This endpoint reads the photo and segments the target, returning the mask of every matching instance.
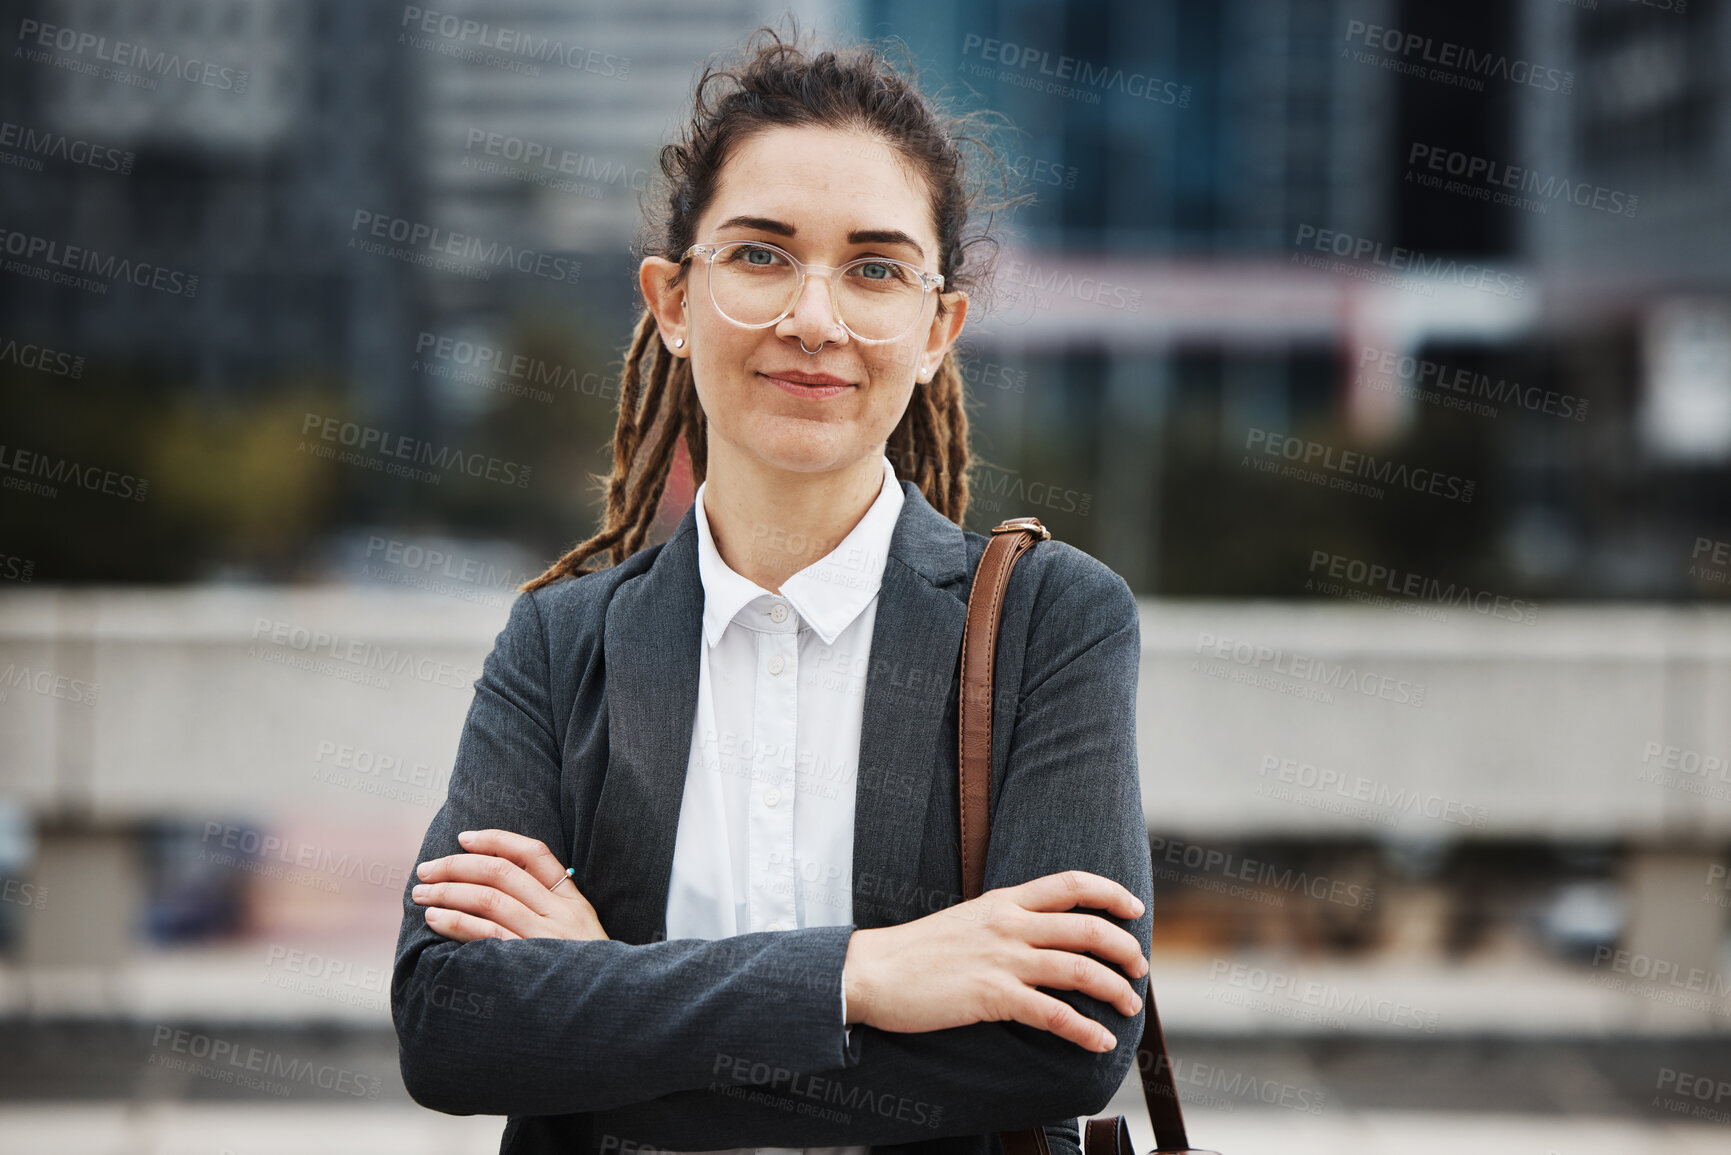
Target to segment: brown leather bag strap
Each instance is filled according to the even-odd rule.
[[[1144,1024],[1138,1048],[1137,1060],[1147,1108],[1156,1139],[1158,1151],[1189,1151],[1190,1146],[1178,1099],[1173,1070],[1160,1022],[1151,980],[1144,1006]]]
[[[1119,1116],[1101,1117],[1087,1121],[1083,1134],[1083,1150],[1086,1155],[1135,1155],[1124,1116]]]
[[[996,639],[1004,596],[1014,564],[1036,541],[1050,539],[1050,533],[1035,517],[1007,519],[994,528],[979,564],[969,598],[961,656],[962,678],[959,700],[959,807],[964,901],[981,895],[989,840],[993,688]],[[1172,1070],[1150,983],[1144,1005],[1144,1024],[1138,1044],[1137,1062],[1147,1107],[1159,1151],[1184,1151],[1189,1149]],[[1134,1155],[1122,1115],[1088,1121],[1085,1134],[1087,1155]],[[1049,1145],[1042,1127],[999,1133],[1007,1155],[1050,1155]]]
[[[1052,1155],[1048,1139],[1043,1127],[1033,1127],[1020,1130],[1000,1132],[999,1136],[1005,1151],[1005,1155]]]
[[[1011,518],[995,526],[979,563],[969,597],[961,655],[961,685],[959,703],[960,826],[964,901],[982,894],[989,833],[993,689],[996,640],[1004,596],[1014,564],[1035,541],[1049,539],[1050,534],[1036,518]]]

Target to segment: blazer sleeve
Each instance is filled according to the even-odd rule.
[[[677,1150],[760,1145],[809,1146],[906,1143],[948,1135],[975,1135],[1044,1124],[1065,1150],[1074,1142],[1074,1117],[1101,1113],[1135,1063],[1142,1021],[1077,991],[1041,988],[1110,1030],[1119,1043],[1111,1052],[1095,1053],[1045,1030],[1013,1022],[978,1023],[942,1031],[906,1034],[855,1025],[846,1067],[801,1080],[784,1065],[749,1089],[734,1086],[684,1092],[606,1112],[595,1120],[595,1130]],[[992,829],[984,886],[998,889],[1071,868],[1114,878],[1143,900],[1145,913],[1132,921],[1088,911],[1132,932],[1146,955],[1152,943],[1152,872],[1136,762],[1135,713],[1141,642],[1135,600],[1121,577],[1081,553],[1085,569],[1063,574],[1067,585],[1032,628],[1017,705],[997,694],[1000,721],[1014,709],[1015,722],[1004,783],[993,800]],[[1139,997],[1147,996],[1147,979],[1130,980]]]
[[[392,974],[391,1003],[403,1080],[412,1098],[423,1106],[454,1114],[547,1115],[590,1111],[743,1078],[768,1064],[801,1072],[831,1069],[846,1063],[839,997],[850,926],[750,933],[714,941],[687,939],[636,945],[615,941],[487,940],[459,943],[432,932],[410,894],[416,879],[410,871]],[[461,736],[445,803],[431,822],[415,863],[463,851],[455,835],[467,829],[505,828],[559,847],[570,844],[561,815],[561,757],[550,712],[548,649],[536,593],[519,596],[482,669]]]

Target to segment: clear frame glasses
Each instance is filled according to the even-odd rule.
[[[693,244],[681,258],[705,257],[710,298],[721,317],[742,328],[759,329],[775,325],[791,314],[804,290],[807,274],[816,273],[827,276],[834,316],[851,336],[864,343],[884,344],[904,336],[919,321],[928,293],[941,290],[945,278],[904,261],[874,256],[859,258],[837,267],[803,263],[780,247],[761,241],[738,241],[715,244]]]

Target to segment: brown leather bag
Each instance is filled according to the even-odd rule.
[[[995,527],[979,564],[969,599],[961,657],[962,673],[959,726],[960,826],[964,901],[982,894],[989,835],[993,679],[996,637],[1005,593],[1013,565],[1036,541],[1050,539],[1050,533],[1034,516],[1007,519]],[[1175,1083],[1150,984],[1144,1006],[1144,1025],[1138,1045],[1137,1064],[1160,1155],[1191,1152],[1178,1100]],[[1084,1129],[1085,1155],[1134,1155],[1126,1121],[1122,1115],[1088,1120]],[[1006,1155],[1052,1155],[1043,1127],[999,1133]],[[1192,1155],[1217,1155],[1212,1152],[1194,1151]]]

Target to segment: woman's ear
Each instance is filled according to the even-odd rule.
[[[926,384],[932,380],[944,358],[960,335],[965,322],[969,301],[965,293],[957,291],[941,298],[946,310],[935,314],[924,348],[920,353],[915,376],[919,383]]]
[[[639,271],[640,288],[647,306],[654,317],[662,340],[670,353],[676,357],[689,357],[688,307],[685,280],[673,284],[673,278],[680,272],[680,265],[660,257],[653,256],[642,259]]]

